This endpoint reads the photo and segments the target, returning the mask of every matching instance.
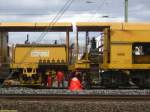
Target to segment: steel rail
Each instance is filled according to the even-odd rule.
[[[119,101],[150,101],[150,95],[139,95],[141,96],[135,95],[0,95],[0,100],[4,99],[11,100],[36,100],[34,101],[41,100],[68,100],[66,101],[70,100],[68,101],[72,100],[71,101],[77,100],[80,101],[78,100],[83,101],[85,100],[90,101],[99,101],[104,100]]]

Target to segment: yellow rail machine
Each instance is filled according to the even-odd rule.
[[[84,32],[101,32],[101,35],[99,41],[103,41],[100,43],[102,44],[97,47],[92,48],[92,42],[91,45],[91,50],[88,52],[84,52],[89,55],[85,57],[86,61],[86,62],[82,59],[80,60],[79,61],[77,57],[76,67],[81,70],[84,66],[84,69],[91,69],[95,66],[99,66],[99,70],[101,78],[101,84],[108,87],[117,86],[130,85],[131,83],[136,85],[137,86],[141,87],[146,86],[150,87],[150,24],[146,23],[107,23],[95,22],[97,23],[91,22],[84,22],[82,23],[77,23],[77,29],[76,44],[77,54],[79,53],[78,42],[78,33],[79,31]],[[94,57],[98,56],[98,61],[94,62],[91,57],[91,54],[94,54]]]
[[[47,76],[49,73],[47,72],[50,72],[55,71],[60,70],[66,72],[64,71],[68,71],[69,57],[69,32],[72,31],[72,24],[70,23],[37,23],[30,26],[31,28],[26,30],[30,30],[32,28],[37,28],[37,31],[43,31],[45,27],[46,28],[48,32],[66,32],[66,44],[59,44],[56,42],[53,44],[38,44],[34,43],[29,44],[27,41],[25,44],[16,44],[16,45],[13,51],[13,60],[11,64],[11,70],[14,71],[15,71],[16,77],[18,77],[22,84],[30,84],[35,85],[33,84],[40,85],[47,82]]]

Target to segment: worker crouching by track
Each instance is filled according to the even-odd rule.
[[[72,78],[70,82],[69,89],[71,91],[78,91],[82,90],[82,86],[80,81],[76,76]]]
[[[77,71],[72,74],[74,74],[69,83],[69,90],[72,91],[78,91],[82,90],[83,87],[81,83],[81,79],[80,72],[77,72]]]

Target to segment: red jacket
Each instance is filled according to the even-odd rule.
[[[48,87],[51,87],[51,83],[52,83],[50,74],[47,78],[47,83]]]
[[[64,73],[60,71],[58,71],[56,75],[56,80],[58,81],[62,81],[64,78]]]
[[[82,90],[82,86],[80,80],[78,78],[74,77],[75,78],[72,78],[69,86],[69,90],[73,91],[78,90]]]

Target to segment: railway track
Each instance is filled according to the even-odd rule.
[[[150,95],[140,95],[142,96],[136,95],[0,95],[0,99],[3,100],[1,99],[6,100],[33,100],[31,101],[36,100],[34,101],[41,100],[62,100],[71,101],[69,100],[73,101],[75,100],[80,101],[78,100],[83,101],[85,100],[90,101],[96,101],[107,100],[122,101],[131,101],[129,100],[134,101],[150,101]]]

